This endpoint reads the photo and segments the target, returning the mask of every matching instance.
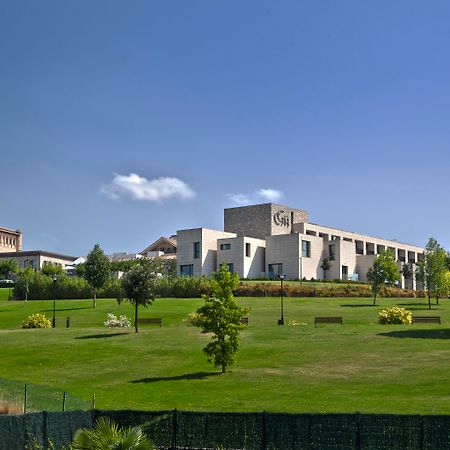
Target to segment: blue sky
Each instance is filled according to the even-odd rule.
[[[85,254],[98,242],[106,252],[142,250],[161,235],[170,235],[179,229],[203,226],[222,229],[224,208],[247,202],[259,202],[275,199],[284,204],[308,210],[313,222],[424,246],[431,235],[450,249],[450,57],[450,3],[446,1],[231,1],[78,1],[0,1],[0,108],[1,226],[24,230],[24,249],[46,249],[76,256]]]

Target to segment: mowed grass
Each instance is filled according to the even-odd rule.
[[[443,301],[429,313],[424,299],[380,299],[378,307],[371,306],[371,299],[329,298],[285,299],[285,327],[277,326],[281,305],[279,298],[240,298],[238,303],[251,307],[250,324],[242,334],[242,346],[235,365],[224,375],[207,362],[201,350],[209,337],[186,325],[185,318],[203,302],[199,299],[160,299],[147,309],[140,309],[140,317],[163,317],[164,326],[141,326],[141,333],[135,334],[133,329],[107,329],[103,324],[107,312],[126,314],[132,317],[132,306],[125,302],[119,309],[115,300],[99,300],[97,309],[92,309],[92,300],[57,301],[57,329],[22,330],[21,321],[30,313],[43,312],[51,319],[52,301],[0,302],[0,331],[1,347],[0,386],[5,394],[13,390],[19,397],[22,383],[31,383],[37,395],[59,398],[57,392],[67,391],[71,397],[84,399],[87,403],[95,392],[97,409],[172,409],[218,411],[344,412],[446,414],[450,411],[450,301]],[[379,325],[376,320],[379,309],[393,305],[403,306],[418,314],[441,315],[442,325]],[[313,325],[313,317],[338,315],[343,317],[344,325]],[[64,328],[66,316],[71,316],[71,328]],[[299,325],[287,325],[294,320]]]

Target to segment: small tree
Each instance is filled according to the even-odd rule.
[[[138,306],[141,305],[146,307],[153,302],[156,296],[156,281],[157,273],[155,270],[155,265],[149,260],[143,258],[138,265],[133,266],[129,271],[125,273],[121,280],[121,285],[123,290],[123,294],[135,307],[135,332],[138,333]]]
[[[326,274],[331,268],[331,264],[329,258],[325,257],[322,261],[322,262],[321,266],[320,266],[323,271],[324,281],[326,278]]]
[[[431,297],[435,296],[438,304],[439,297],[444,295],[448,290],[446,272],[447,274],[447,254],[443,248],[434,238],[430,238],[425,249],[424,255],[424,259],[418,263],[416,271],[416,278],[421,282],[422,282],[427,292],[428,304],[429,309],[431,309]]]
[[[405,280],[405,285],[407,280],[413,282],[414,273],[412,264],[410,263],[404,263],[401,268],[401,273],[403,276]],[[413,287],[408,284],[408,287],[411,288]]]
[[[236,273],[232,274],[228,271],[228,267],[225,263],[221,265],[219,272],[214,275],[211,281],[211,296],[204,296],[205,304],[197,309],[197,314],[194,321],[195,325],[201,328],[202,333],[212,333],[211,341],[204,347],[203,351],[207,355],[208,361],[213,363],[217,367],[221,367],[222,373],[226,372],[226,367],[230,366],[235,360],[235,356],[240,346],[240,338],[239,334],[243,327],[241,320],[249,311],[249,309],[241,307],[237,304],[232,291],[237,287],[239,279]]]
[[[48,261],[47,261],[43,263],[42,272],[44,275],[51,276],[55,275],[60,276],[64,275],[65,273],[62,267],[56,264],[54,264]]]
[[[380,290],[383,285],[391,286],[400,280],[400,274],[393,255],[389,250],[383,250],[375,259],[373,265],[369,270],[367,274],[367,280],[371,286],[373,297],[373,305],[376,305],[376,298]]]
[[[0,279],[4,279],[8,278],[11,274],[17,273],[19,270],[19,266],[16,261],[9,259],[4,260],[0,261]]]
[[[103,287],[108,281],[111,275],[109,260],[104,253],[99,244],[96,244],[91,252],[87,256],[84,269],[84,277],[94,290],[93,303],[93,307],[96,308],[97,290]]]

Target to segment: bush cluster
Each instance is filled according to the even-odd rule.
[[[166,298],[170,297],[179,298],[195,298],[210,294],[210,283],[209,279],[203,276],[201,277],[193,277],[177,276],[175,277],[161,277],[157,279],[156,284],[157,295]]]
[[[379,323],[382,324],[412,324],[412,313],[408,310],[395,306],[390,308],[382,310],[378,315]]]
[[[107,327],[123,327],[128,328],[131,326],[131,322],[129,318],[127,316],[123,315],[122,315],[118,317],[114,314],[112,313],[108,313],[107,316],[107,320],[103,324]]]
[[[37,313],[31,315],[26,318],[22,325],[22,328],[51,328],[51,321],[43,314]]]
[[[28,287],[28,300],[36,300],[49,299],[53,298],[53,282],[51,277],[39,272],[29,272],[18,276],[14,290],[14,297],[17,299],[25,299]],[[64,275],[59,275],[55,287],[55,294],[57,299],[81,299],[90,298],[93,293],[92,288],[84,278],[76,277],[71,277]],[[111,278],[109,282],[104,288],[99,290],[97,297],[106,298],[114,298],[120,283],[117,279]]]

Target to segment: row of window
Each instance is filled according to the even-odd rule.
[[[5,236],[0,236],[0,245],[8,245],[15,246],[16,244],[16,239],[14,238],[9,237]]]

